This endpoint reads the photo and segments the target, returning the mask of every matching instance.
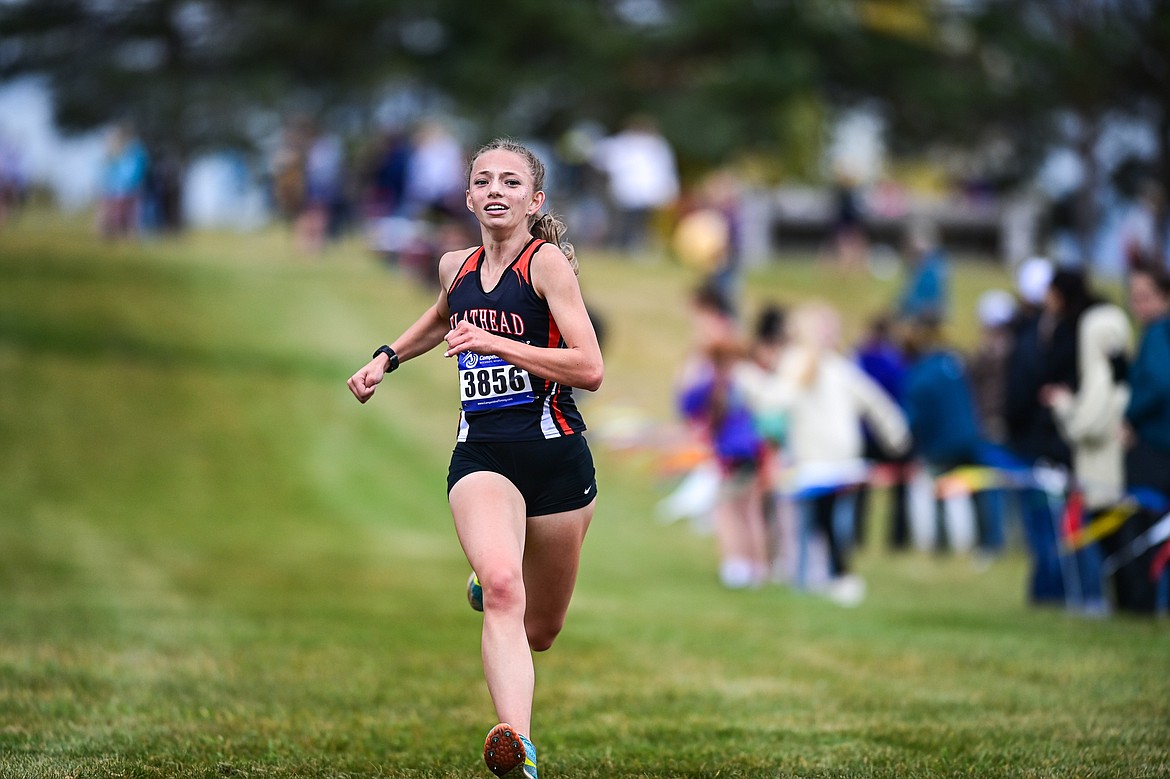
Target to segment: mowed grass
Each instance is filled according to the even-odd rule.
[[[349,396],[344,379],[431,302],[434,293],[347,243],[318,258],[297,257],[285,234],[201,235],[120,246],[97,243],[85,224],[33,213],[0,234],[0,777],[488,777],[478,752],[493,716],[480,671],[479,618],[463,601],[467,568],[451,527],[443,487],[455,416],[454,368],[437,353],[407,364],[363,407]],[[695,278],[675,265],[583,253],[582,287],[608,324],[606,386],[586,400],[602,494],[566,629],[551,652],[539,656],[535,735],[544,777],[1015,776],[1170,776],[1170,629],[1164,621],[1081,619],[1024,605],[1025,560],[1018,551],[984,571],[963,556],[889,555],[874,541],[859,556],[870,597],[854,610],[778,587],[733,594],[717,587],[711,539],[654,521],[654,506],[668,488],[649,453],[610,448],[605,432],[632,419],[669,421],[671,380],[691,338],[684,299]],[[789,304],[814,294],[844,308],[851,333],[895,293],[897,281],[845,275],[805,260],[773,264],[749,276],[749,310],[772,298]],[[999,268],[963,263],[956,270],[959,342],[972,339],[970,303],[981,288],[1008,283]]]

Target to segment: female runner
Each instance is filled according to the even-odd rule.
[[[485,763],[499,777],[519,769],[527,779],[537,779],[536,751],[531,742],[534,667],[531,652],[547,650],[561,630],[577,576],[581,546],[594,512],[597,490],[591,453],[583,436],[586,427],[573,399],[572,388],[596,390],[603,380],[603,362],[598,341],[581,296],[573,247],[561,241],[565,225],[552,214],[540,214],[545,202],[543,165],[532,151],[509,139],[496,139],[473,155],[465,201],[481,225],[482,246],[446,253],[439,262],[440,291],[436,302],[393,342],[378,349],[371,360],[348,380],[349,389],[364,404],[388,372],[446,341],[445,357],[457,357],[462,411],[448,476],[448,497],[459,541],[473,570],[468,592],[474,606],[481,597],[484,614],[481,643],[484,672],[499,723],[489,732],[484,749]]]

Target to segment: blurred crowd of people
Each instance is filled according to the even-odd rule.
[[[718,542],[721,582],[736,589],[776,581],[825,592],[840,603],[857,604],[866,592],[850,561],[879,495],[888,495],[889,548],[975,549],[981,562],[995,560],[1009,542],[1012,519],[1032,561],[1029,602],[1066,605],[1089,614],[1166,609],[1170,492],[1170,291],[1165,263],[1143,261],[1150,240],[1128,240],[1128,312],[1100,296],[1076,264],[1035,257],[1017,266],[1015,290],[989,290],[979,298],[980,341],[968,355],[948,344],[944,331],[952,312],[950,262],[932,222],[908,218],[903,256],[905,277],[900,293],[854,345],[843,344],[840,314],[824,302],[766,307],[749,328],[741,311],[745,200],[740,180],[728,169],[716,169],[684,188],[673,150],[648,116],[633,116],[615,132],[579,125],[548,149],[550,182],[585,243],[603,244],[636,258],[661,247],[705,279],[692,300],[695,348],[678,381],[678,407],[711,457],[694,475],[712,486],[711,523]],[[273,210],[288,224],[300,252],[315,254],[352,229],[381,257],[429,285],[444,251],[474,243],[478,227],[465,205],[467,151],[455,127],[435,118],[386,131],[357,144],[306,116],[286,122],[268,158],[266,186]],[[102,237],[119,238],[180,225],[181,167],[174,158],[152,152],[130,124],[111,128],[101,171],[97,226]],[[827,243],[842,269],[873,263],[857,183],[839,175]],[[26,197],[27,179],[11,149],[0,147],[0,224]]]
[[[115,125],[107,132],[105,153],[101,163],[96,220],[99,234],[106,239],[126,238],[148,233],[179,229],[182,221],[180,210],[181,166],[172,156],[151,152],[130,123],[124,122]]]
[[[543,153],[550,159],[548,190],[558,192],[583,242],[603,244],[636,258],[662,249],[704,278],[693,299],[695,355],[678,379],[678,407],[710,457],[693,475],[709,484],[711,527],[718,542],[721,582],[734,589],[776,582],[821,591],[842,604],[857,604],[866,592],[851,560],[880,498],[888,497],[888,547],[972,550],[981,565],[990,564],[1017,538],[1032,561],[1027,596],[1031,604],[1061,604],[1090,615],[1119,610],[1151,611],[1168,598],[1156,533],[1170,502],[1170,359],[1166,320],[1167,292],[1163,270],[1135,263],[1130,275],[1130,312],[1102,299],[1079,270],[1038,257],[1018,265],[1015,290],[990,290],[979,299],[980,343],[967,355],[948,343],[945,330],[953,312],[950,261],[931,220],[907,219],[901,291],[856,344],[843,343],[841,315],[827,304],[811,301],[790,309],[768,306],[749,327],[741,310],[744,200],[741,182],[731,171],[716,169],[684,188],[671,147],[647,117],[635,116],[613,133],[579,126]],[[429,285],[444,251],[474,242],[475,226],[465,205],[465,151],[455,127],[433,119],[381,134],[357,149],[307,118],[288,123],[270,161],[272,199],[304,252],[317,252],[348,229],[357,228],[377,255]],[[828,243],[843,269],[868,262],[869,249],[855,183],[842,179]],[[1135,327],[1144,333],[1135,352]],[[693,481],[679,489],[695,495]]]
[[[428,284],[434,279],[434,263],[448,249],[469,244],[477,230],[465,204],[467,148],[457,127],[439,118],[424,118],[408,126],[395,126],[366,139],[348,143],[307,116],[290,119],[270,155],[266,179],[273,209],[293,231],[299,251],[313,255],[350,230],[360,233],[372,252]],[[596,126],[574,127],[557,145],[542,149],[551,174],[547,186],[571,213],[565,214],[576,227],[575,239],[636,254],[651,246],[656,230],[655,218],[678,201],[681,187],[674,151],[647,116],[634,116],[621,128],[609,135]]]
[[[661,506],[677,518],[699,505],[717,542],[720,581],[731,589],[777,582],[824,593],[840,604],[855,605],[865,596],[865,582],[855,573],[851,554],[863,540],[876,495],[889,496],[887,547],[970,551],[980,566],[991,565],[1016,538],[1031,561],[1026,600],[1035,605],[1060,605],[1087,615],[1165,611],[1170,595],[1170,281],[1162,263],[1135,263],[1128,275],[1128,312],[1094,290],[1084,271],[1035,257],[1017,265],[1015,290],[988,289],[978,300],[979,342],[968,354],[949,344],[945,334],[951,307],[948,259],[929,224],[910,223],[906,244],[907,272],[901,293],[851,348],[842,343],[840,314],[824,302],[765,307],[749,329],[725,290],[711,277],[692,297],[695,356],[677,378],[678,409],[708,457]],[[696,503],[688,507],[675,499],[683,493]]]
[[[445,250],[467,244],[475,233],[475,224],[464,203],[467,150],[452,129],[440,120],[425,120],[409,128],[393,128],[357,143],[348,142],[310,117],[296,117],[286,124],[269,158],[267,181],[273,210],[291,229],[299,252],[314,255],[348,232],[360,233],[372,252],[428,283],[434,280],[435,263]]]

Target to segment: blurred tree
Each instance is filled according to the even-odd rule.
[[[1127,4],[1139,6],[1129,16],[1134,33],[1131,37],[1134,43],[1122,72],[1123,80],[1132,88],[1137,104],[1147,107],[1155,125],[1158,148],[1155,162],[1155,177],[1162,195],[1158,203],[1157,223],[1163,227],[1157,236],[1157,249],[1164,258],[1170,249],[1166,244],[1170,238],[1167,234],[1170,223],[1170,0],[1132,0]]]
[[[1170,190],[1170,0],[1020,0],[985,4],[976,20],[981,55],[997,85],[980,118],[1013,140],[1015,147],[1034,156],[1053,142],[1067,142],[1080,156],[1085,175],[1075,199],[1074,214],[1083,257],[1089,257],[1092,232],[1099,219],[1097,200],[1102,183],[1110,172],[1101,170],[1096,150],[1104,122],[1113,117],[1128,117],[1150,123],[1156,129],[1158,149],[1154,167],[1164,191]],[[1164,204],[1158,221],[1165,226],[1166,214]]]
[[[284,113],[344,114],[356,126],[371,120],[374,105],[389,91],[411,91],[475,120],[486,131],[554,136],[584,117],[615,126],[630,112],[657,114],[683,157],[707,165],[741,148],[807,148],[807,140],[794,138],[791,117],[806,115],[809,101],[819,101],[823,50],[835,33],[829,16],[810,17],[792,0],[603,0],[563,0],[554,6],[514,0],[479,5],[450,0],[9,0],[0,4],[0,79],[31,71],[49,77],[60,122],[67,128],[88,128],[118,118],[133,120],[148,139],[169,139],[186,152],[211,146],[248,143],[273,130]]]
[[[263,111],[292,105],[314,110],[345,102],[376,81],[382,72],[370,62],[392,62],[396,47],[386,44],[386,3],[347,0],[331,3],[260,0],[14,0],[0,5],[0,29],[4,30],[3,52],[0,56],[0,78],[32,71],[49,77],[59,122],[68,129],[87,128],[117,119],[132,121],[154,143],[171,142],[184,153],[222,145],[246,145],[273,120]]]
[[[313,114],[352,134],[371,130],[388,95],[404,95],[415,113],[437,108],[471,119],[482,134],[505,133],[553,138],[583,118],[615,127],[631,112],[654,114],[676,147],[685,169],[698,171],[745,153],[779,158],[775,170],[800,179],[820,178],[824,121],[836,108],[880,104],[894,153],[999,147],[1008,153],[983,156],[981,175],[1005,186],[1028,174],[1053,135],[1060,115],[1077,115],[1085,158],[1102,119],[1113,111],[1153,116],[1160,127],[1159,177],[1170,188],[1170,0],[560,0],[556,4],[501,0],[489,4],[440,0],[6,0],[0,3],[0,80],[22,73],[43,73],[52,85],[60,123],[74,129],[129,118],[152,143],[168,142],[183,154],[219,146],[255,146],[291,114]]]

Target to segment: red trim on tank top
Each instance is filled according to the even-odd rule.
[[[480,261],[485,253],[485,247],[481,246],[474,250],[465,260],[456,276],[447,291],[448,295],[461,283],[463,279],[477,269]]]
[[[561,346],[562,340],[560,332],[551,312],[549,312],[548,319],[548,330],[549,334],[547,344],[548,348],[557,348]]]
[[[530,267],[532,259],[538,249],[547,242],[542,239],[534,237],[524,248],[512,268],[522,282],[531,287]]]
[[[552,416],[554,422],[564,436],[575,434],[565,418],[559,403],[561,392],[559,388],[552,396],[550,402],[550,409]]]

